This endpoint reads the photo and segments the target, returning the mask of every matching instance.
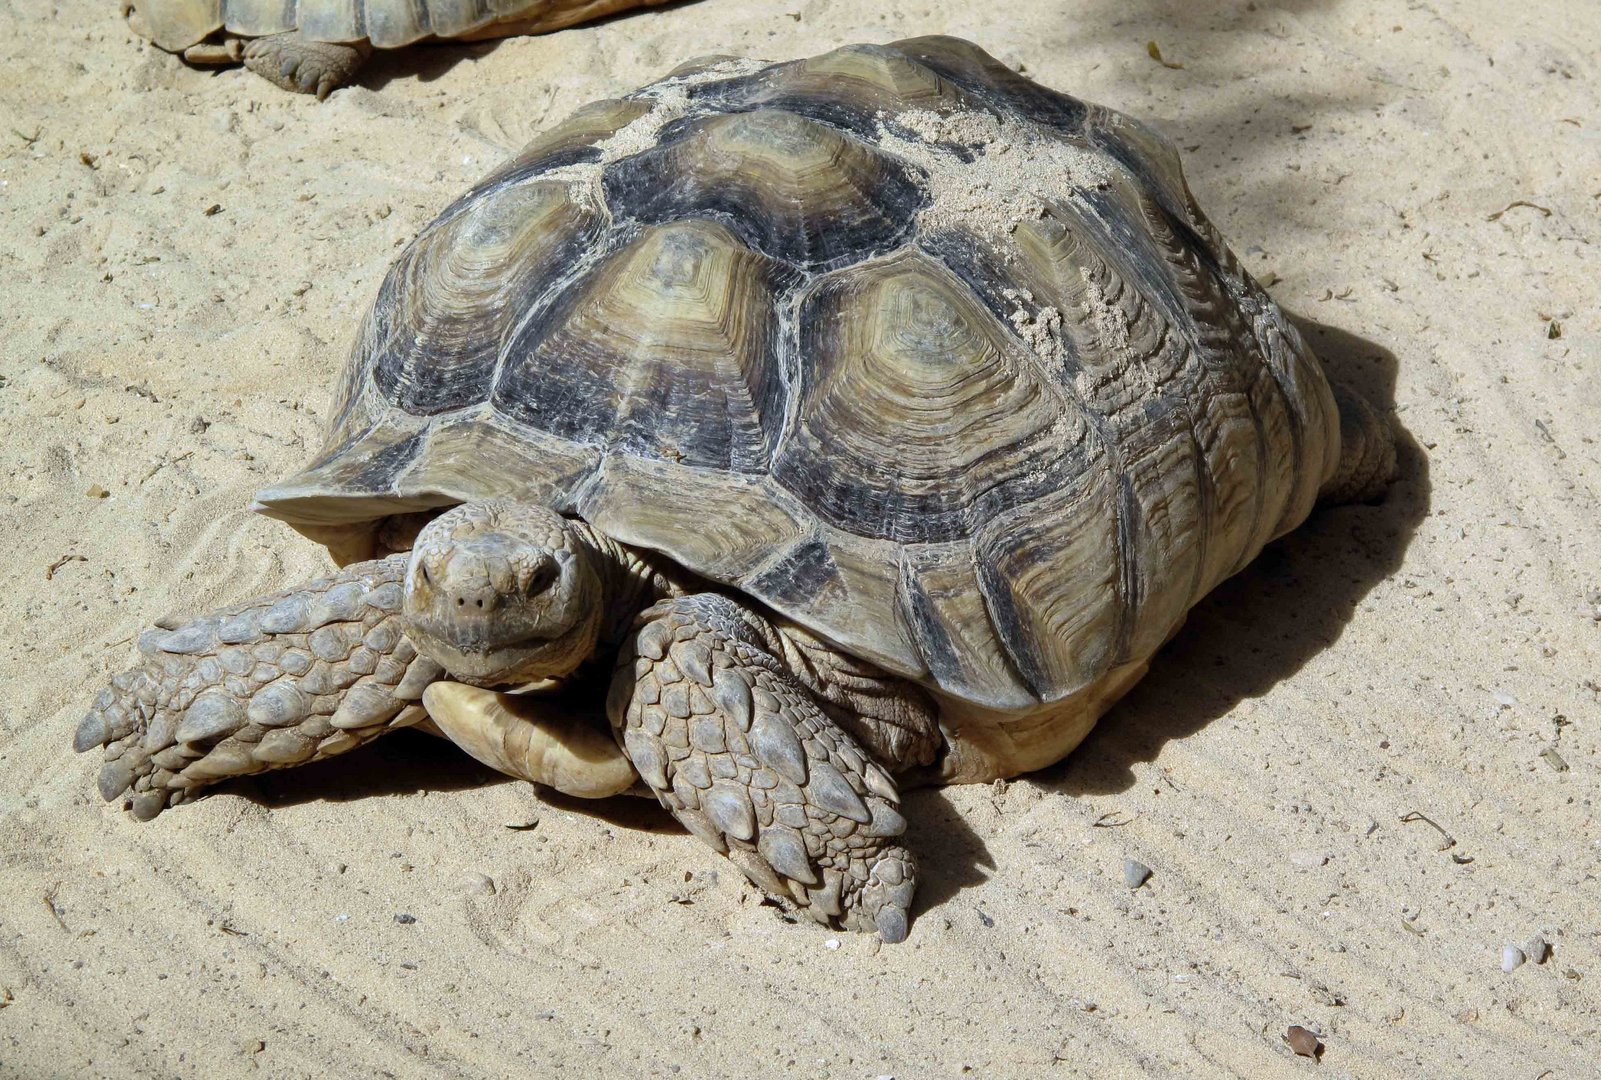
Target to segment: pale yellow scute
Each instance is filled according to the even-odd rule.
[[[430,428],[415,464],[397,477],[392,488],[401,501],[442,496],[459,503],[500,497],[535,502],[561,510],[571,509],[569,492],[598,466],[599,454],[597,450],[534,430],[516,428],[488,408],[436,421]]]
[[[305,37],[322,42],[352,42],[363,39],[361,8],[364,0],[298,0],[297,27]]]
[[[1015,708],[1026,708],[1036,703],[1033,694],[1022,682],[1003,646],[978,583],[972,545],[966,540],[947,544],[915,546],[906,550],[900,599],[902,618],[911,626],[917,648],[934,681],[951,694],[964,699],[991,702]]]
[[[793,97],[849,103],[852,107],[871,113],[894,114],[915,108],[945,114],[966,103],[960,91],[927,67],[917,63],[896,50],[874,45],[848,45],[817,56],[802,59],[776,69],[752,100],[759,101]]]
[[[1053,317],[1034,321],[1060,327],[1060,363],[1072,372],[1071,382],[1107,451],[1110,467],[1125,479],[1126,495],[1118,502],[1122,541],[1119,551],[1128,615],[1113,661],[1149,656],[1198,597],[1202,555],[1210,544],[1214,527],[1203,506],[1196,416],[1207,408],[1207,374],[1185,334],[1187,327],[1173,324],[1084,240],[1084,226],[1060,206],[1017,230],[1019,282]]]
[[[626,455],[609,456],[592,484],[579,495],[577,511],[596,528],[622,542],[657,551],[716,580],[732,583],[756,572],[769,556],[810,532],[801,511],[788,511],[763,480],[747,479],[712,470],[682,469],[672,463]]]
[[[778,480],[842,528],[904,542],[937,541],[968,535],[987,511],[979,502],[1000,490],[1033,490],[1041,464],[1070,451],[1085,438],[1080,417],[1062,405],[1059,391],[966,287],[928,255],[913,250],[826,276],[803,306],[805,367],[797,419],[773,466]]]
[[[1122,658],[1125,625],[1137,613],[1125,596],[1124,558],[1119,545],[1122,513],[1117,481],[1104,456],[1089,459],[1056,491],[1033,503],[1006,512],[984,527],[973,545],[981,568],[987,608],[1024,681],[1042,701],[1052,701],[1084,688]]]
[[[226,30],[244,37],[258,37],[287,32],[296,28],[296,4],[283,0],[222,0],[222,9]]]
[[[496,405],[533,426],[580,441],[694,467],[712,467],[755,475],[765,470],[771,441],[782,419],[782,394],[779,382],[774,280],[780,270],[774,262],[750,250],[725,225],[703,220],[690,220],[649,228],[578,283],[569,302],[509,345],[495,393]]]
[[[560,266],[600,230],[596,212],[572,200],[565,184],[536,181],[510,182],[488,191],[425,231],[407,250],[386,281],[378,306],[384,310],[384,340],[371,342],[375,380],[387,397],[409,411],[428,414],[475,404],[487,398],[495,367],[505,342],[531,300],[551,285],[551,265]]]
[[[429,28],[433,35],[442,38],[457,37],[489,22],[495,17],[486,0],[426,0],[429,22]],[[396,0],[366,0],[371,5],[384,2],[392,3]]]
[[[738,584],[776,610],[819,632],[842,648],[889,671],[908,678],[922,678],[928,671],[912,640],[897,603],[899,546],[887,541],[864,538],[822,526],[815,535],[781,550],[758,573]]]
[[[137,5],[137,28],[159,47],[169,51],[180,51],[199,42],[221,26],[223,21],[222,0],[144,0]]]

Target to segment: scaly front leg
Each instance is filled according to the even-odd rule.
[[[735,862],[757,886],[774,895],[789,896],[825,925],[837,919],[847,928],[878,931],[887,943],[906,938],[916,867],[908,850],[894,842],[906,829],[894,780],[822,711],[814,698],[765,647],[758,617],[724,596],[705,594],[661,602],[641,615],[638,631],[623,647],[607,707],[620,741],[641,777],[686,828]]]
[[[139,640],[142,665],[115,677],[76,730],[74,749],[106,748],[98,788],[107,802],[126,795],[134,817],[145,821],[219,780],[318,760],[348,751],[389,730],[418,722],[426,716],[419,702],[426,687],[443,674],[439,664],[419,656],[403,634],[401,611],[407,555],[358,564],[298,589],[266,596],[185,623],[148,630]]]

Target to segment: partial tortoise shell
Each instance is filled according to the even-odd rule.
[[[124,0],[137,9],[137,30],[163,49],[176,53],[196,44],[220,29],[247,39],[298,30],[313,41],[349,43],[365,41],[379,49],[397,48],[427,39],[469,40],[518,33],[547,33],[632,8],[660,4],[667,0]]]
[[[630,96],[586,106],[449,207],[399,257],[356,341],[324,450],[304,472],[260,494],[257,508],[319,538],[370,533],[383,516],[501,495],[539,501],[746,594],[880,666],[987,709],[1028,710],[1089,687],[1118,666],[1148,660],[1200,597],[1305,518],[1339,454],[1337,410],[1317,361],[1279,310],[1239,266],[1192,201],[1171,146],[1128,117],[1030,83],[966,41],[928,37],[774,64],[720,58],[695,62]]]

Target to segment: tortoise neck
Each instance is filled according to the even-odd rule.
[[[572,522],[571,527],[593,557],[595,571],[601,582],[603,597],[600,642],[614,645],[627,636],[638,613],[660,600],[685,595],[690,591],[675,575],[648,555],[621,543],[580,520]]]

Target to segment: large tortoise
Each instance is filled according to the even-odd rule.
[[[816,917],[902,939],[915,880],[897,790],[914,783],[986,781],[1044,767],[1070,752],[1205,594],[1325,500],[1376,496],[1395,466],[1388,423],[1354,396],[1335,396],[1297,330],[1237,263],[1190,197],[1172,147],[1136,121],[1030,83],[967,42],[927,37],[772,65],[723,57],[694,62],[629,96],[584,107],[454,203],[401,254],[357,336],[323,452],[302,472],[260,493],[256,508],[327,544],[344,569],[318,582],[144,634],[142,666],[114,679],[77,731],[77,749],[108,745],[99,788],[146,819],[218,780],[340,754],[396,727],[430,722],[482,762],[581,796],[645,790],[769,893],[790,897]]]
[[[284,89],[323,97],[350,81],[373,49],[399,48],[423,41],[472,41],[550,32],[638,7],[660,5],[668,0],[124,0],[124,10],[135,33],[197,65],[226,65],[240,63]]]

